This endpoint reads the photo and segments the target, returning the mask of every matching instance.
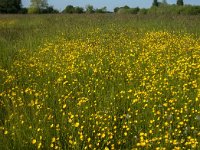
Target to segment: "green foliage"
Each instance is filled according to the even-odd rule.
[[[138,7],[134,8],[130,8],[130,7],[126,5],[123,7],[121,7],[114,10],[115,11],[119,14],[137,14],[139,12],[140,8]]]
[[[170,15],[172,14],[177,15],[179,14],[184,15],[196,15],[200,14],[200,6],[196,6],[186,5],[182,6],[172,5],[161,5],[158,7],[153,7],[148,10],[149,15],[150,14],[152,14],[163,15],[161,14]]]
[[[53,6],[48,6],[46,10],[46,13],[59,13],[59,11],[58,10],[53,8]]]
[[[86,8],[86,13],[94,13],[95,11],[93,5],[87,5]]]
[[[28,8],[21,8],[19,12],[17,13],[22,14],[27,14],[28,12]]]
[[[134,8],[130,8],[129,10],[129,13],[133,14],[137,14],[140,10],[140,8],[138,7]]]
[[[28,9],[28,13],[31,14],[41,14],[54,13],[58,13],[60,12],[52,7],[54,6],[48,6],[47,0],[31,0],[31,4],[29,8]]]
[[[119,7],[115,7],[114,10],[115,13],[117,13],[120,8]]]
[[[119,14],[129,14],[129,12],[130,14],[129,9],[121,8],[116,12]]]
[[[183,0],[177,0],[177,5],[181,6],[185,5],[184,4]]]
[[[102,7],[104,8],[96,9],[95,12],[98,13],[106,13],[107,11],[107,7]]]
[[[73,14],[71,13],[76,13],[81,14],[79,13],[84,13],[84,9],[81,7],[75,7],[71,5],[70,5],[66,6],[66,8],[61,12],[64,13],[68,13]]]
[[[180,8],[180,14],[189,15],[199,15],[200,13],[200,6],[183,6],[183,8]]]
[[[31,4],[28,10],[28,13],[32,14],[37,13],[43,13],[48,7],[48,5],[47,0],[31,0]]]
[[[71,5],[70,5],[66,6],[66,7],[63,11],[63,13],[74,13],[75,12],[75,8]]]
[[[78,7],[75,7],[75,13],[81,14],[79,13],[84,13],[84,8],[80,7],[76,6]]]
[[[126,5],[124,7],[120,7],[126,9],[130,9],[130,7]]]
[[[31,7],[39,9],[44,9],[48,7],[48,5],[47,0],[31,0]]]
[[[148,9],[143,8],[139,10],[138,14],[147,14],[148,13]]]
[[[154,0],[152,6],[153,6],[157,7],[158,5],[158,0]]]
[[[28,14],[35,14],[40,13],[40,9],[35,7],[31,7],[29,8],[28,9]]]
[[[167,0],[162,0],[162,4],[165,5],[167,5],[167,3],[168,5]]]
[[[18,13],[20,11],[21,7],[21,0],[1,0],[0,3],[0,13]]]

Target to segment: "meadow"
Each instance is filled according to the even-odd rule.
[[[103,14],[86,14],[78,15],[0,15],[0,149],[4,150],[17,149],[48,149],[71,150],[91,149],[95,150],[152,149],[159,150],[200,149],[200,70],[200,16],[187,16],[125,15]]]

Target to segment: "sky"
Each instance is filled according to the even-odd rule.
[[[130,7],[134,7],[147,8],[151,7],[153,0],[48,0],[48,4],[61,11],[68,5],[78,6],[86,8],[84,7],[89,4],[94,6],[94,8],[101,8],[105,6],[107,7],[107,10],[112,11],[115,7],[119,7],[127,5]],[[184,0],[184,3],[187,4],[196,5],[200,5],[200,0]],[[24,7],[28,7],[30,4],[30,0],[22,0],[22,3]],[[175,4],[176,2],[176,0],[168,0],[166,1],[170,4]]]

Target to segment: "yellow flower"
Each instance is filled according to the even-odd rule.
[[[84,141],[83,140],[83,135],[81,134],[80,136],[80,140]]]
[[[53,143],[57,140],[56,139],[54,136],[52,139],[52,143]]]
[[[63,106],[63,109],[65,109],[67,105],[65,103]]]
[[[40,149],[42,145],[41,141],[38,145],[38,149]]]
[[[109,150],[108,146],[107,148],[106,146],[104,150]]]
[[[75,127],[78,127],[79,126],[79,122],[76,122],[75,125]]]
[[[88,138],[88,142],[92,141],[91,140],[91,138]]]
[[[7,129],[5,132],[4,130],[4,134],[7,135],[8,133]]]
[[[68,143],[73,144],[73,141],[71,140],[68,141],[70,142]]]
[[[152,134],[154,132],[151,130],[149,130],[149,133]]]
[[[53,128],[54,126],[54,124],[52,124],[51,123],[50,128]]]
[[[36,142],[36,139],[33,139],[32,142],[32,144],[36,144],[37,140]]]
[[[140,143],[142,144],[139,144],[143,147],[147,145],[146,144],[143,140],[143,142]]]
[[[54,146],[54,144],[52,142],[50,146],[52,149]]]
[[[104,132],[101,136],[103,139],[105,137],[105,133]]]
[[[124,136],[127,136],[127,132],[126,133],[125,131]]]

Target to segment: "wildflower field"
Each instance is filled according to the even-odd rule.
[[[0,125],[0,149],[4,150],[15,149],[48,149],[71,150],[91,149],[95,150],[152,149],[160,150],[200,149],[200,91],[199,87],[200,81],[200,29],[198,16],[193,18],[181,16],[174,18],[163,17],[159,18],[146,16],[110,15],[76,15],[28,16],[0,16]]]

